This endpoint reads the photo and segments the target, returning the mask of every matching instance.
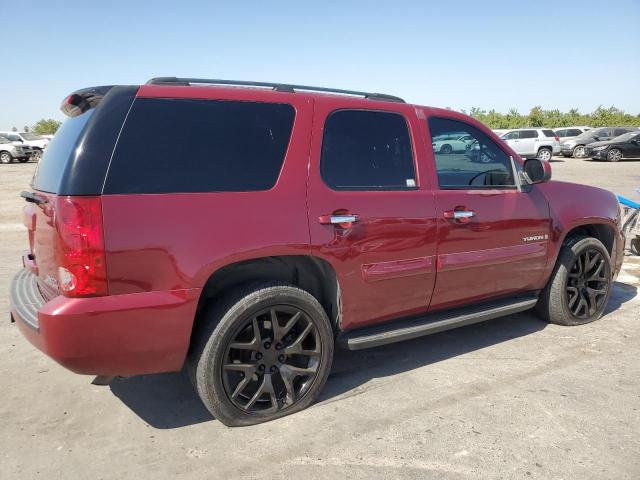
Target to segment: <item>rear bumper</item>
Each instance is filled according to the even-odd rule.
[[[39,293],[34,275],[24,269],[14,277],[11,290],[11,315],[24,335],[32,344],[66,368],[80,374],[105,375],[133,375],[181,370],[187,352],[200,289],[194,289],[85,298],[70,298],[59,296],[46,303]]]

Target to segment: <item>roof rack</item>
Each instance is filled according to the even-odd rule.
[[[230,85],[261,87],[268,87],[281,92],[294,92],[297,90],[331,93],[356,96],[360,96],[367,99],[405,103],[403,99],[399,97],[385,94],[364,92],[330,88],[278,83],[247,81],[241,81],[217,79],[186,78],[170,77],[154,77],[146,83],[150,85],[180,85],[187,86],[193,84]]]

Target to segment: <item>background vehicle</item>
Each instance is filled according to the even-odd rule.
[[[572,127],[565,127],[554,129],[554,131],[559,139],[560,143],[572,140],[576,137],[587,131],[591,129],[591,127],[581,126],[576,126]]]
[[[64,366],[78,373],[114,376],[187,370],[204,405],[226,425],[250,425],[302,410],[316,399],[329,373],[335,346],[356,350],[412,338],[537,307],[542,320],[565,325],[585,324],[601,317],[623,259],[617,199],[609,191],[550,180],[550,163],[535,159],[524,160],[476,119],[453,111],[407,104],[395,96],[290,85],[198,79],[158,78],[142,86],[94,87],[69,95],[61,110],[70,117],[57,132],[24,196],[29,249],[11,287],[11,315],[29,341]],[[433,139],[470,135],[481,157],[491,162],[474,162],[464,154],[433,151]]]
[[[14,159],[24,163],[29,160],[29,153],[19,144],[15,144],[5,137],[0,135],[0,163],[5,164],[11,163]]]
[[[585,146],[598,141],[606,141],[628,132],[638,130],[636,127],[599,127],[587,131],[570,140],[568,140],[561,142],[561,152],[566,157],[583,158],[585,155]]]
[[[31,158],[36,161],[40,160],[43,151],[48,145],[49,141],[31,132],[22,132],[0,131],[0,135],[4,136],[13,142],[17,142],[21,143],[23,147],[29,147],[33,152]]]
[[[538,158],[542,160],[549,161],[553,155],[560,153],[559,139],[553,130],[549,129],[531,129],[522,129],[510,130],[501,137],[509,146],[523,158]]]
[[[630,199],[621,196],[617,196],[619,202],[623,211],[621,220],[622,230],[625,236],[630,241],[630,249],[633,254],[640,255],[640,204]],[[640,193],[640,188],[638,188],[636,192]]]
[[[469,144],[474,140],[471,136],[463,134],[464,135],[442,138],[433,137],[432,148],[436,151],[446,154],[457,152],[465,152]]]
[[[600,141],[591,143],[585,147],[585,156],[598,160],[606,160],[612,162],[616,162],[624,158],[640,158],[640,131],[632,131],[624,134],[607,141]]]

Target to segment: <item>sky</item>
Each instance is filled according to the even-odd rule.
[[[587,113],[599,106],[615,106],[633,114],[640,114],[640,0],[499,1],[477,0],[365,2],[241,1],[112,0],[100,2],[69,0],[34,0],[26,2],[0,1],[1,19],[0,40],[4,52],[0,85],[0,130],[33,125],[40,117],[63,119],[58,107],[64,96],[77,89],[94,85],[140,84],[155,76],[181,76],[283,82],[395,94],[412,103],[469,110],[474,107],[505,112],[513,107],[526,114],[534,105],[565,110],[575,107]]]

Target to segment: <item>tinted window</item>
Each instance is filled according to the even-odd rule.
[[[463,129],[473,140],[466,145],[465,151],[460,153],[453,151],[449,153],[434,150],[434,154],[440,188],[447,189],[509,188],[515,187],[510,157],[491,139],[480,130],[463,122],[441,118],[430,118],[428,122],[432,139],[452,130],[459,131]]]
[[[396,113],[353,110],[343,110],[332,113],[326,120],[322,145],[321,164],[321,175],[326,184],[334,189],[354,190],[399,189],[415,188],[416,183],[411,144],[407,123],[402,115]],[[456,132],[450,138],[457,138],[465,132]]]
[[[520,131],[520,135],[519,138],[522,139],[526,139],[537,138],[538,136],[538,132],[534,130],[522,130],[524,131]]]
[[[183,99],[143,99],[135,100],[117,144],[109,169],[104,193],[159,193],[182,192],[248,191],[267,190],[274,186],[282,166],[293,126],[294,110],[290,105],[283,104]]]
[[[613,133],[613,137],[618,136],[628,132],[630,130],[628,129],[615,129]]]
[[[80,116],[68,118],[57,131],[54,137],[45,150],[34,175],[32,185],[35,189],[47,192],[57,193],[66,168],[67,164],[88,120],[96,109],[91,109]]]
[[[556,136],[555,132],[552,131],[554,130],[548,130],[547,129],[543,130],[543,132],[546,137],[554,137]]]
[[[508,140],[512,140],[520,138],[519,137],[519,133],[521,132],[515,131],[514,132],[510,132],[502,136],[503,139]]]
[[[561,138],[567,137],[573,135],[570,134],[571,130],[562,129],[556,131],[557,136]]]
[[[581,130],[577,129],[570,129],[566,131],[568,132],[566,136],[570,136],[571,137],[581,135],[579,134],[583,133]]]

